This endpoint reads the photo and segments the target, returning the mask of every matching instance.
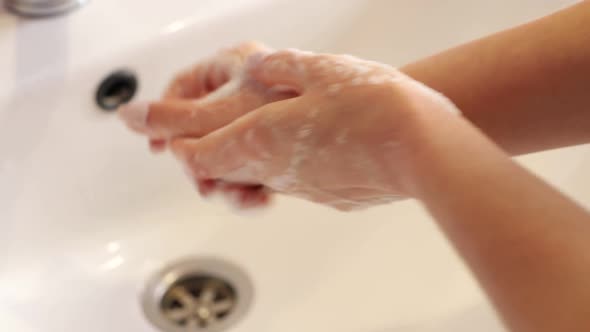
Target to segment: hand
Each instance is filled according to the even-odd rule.
[[[266,54],[250,63],[246,69],[246,80],[257,82],[267,87],[281,87],[297,93],[297,97],[268,104],[241,116],[223,127],[201,138],[175,137],[171,143],[173,151],[187,166],[196,179],[216,179],[235,183],[263,185],[272,190],[334,207],[341,210],[350,210],[386,203],[412,195],[409,173],[403,169],[405,156],[413,151],[409,145],[413,118],[434,112],[458,112],[455,106],[440,94],[413,80],[391,67],[347,56],[319,55],[291,50]],[[218,115],[212,112],[200,114],[200,123],[215,122]]]
[[[249,62],[273,51],[259,44],[250,42],[218,52],[215,56],[199,63],[194,67],[180,74],[174,79],[164,95],[164,100],[148,103],[135,103],[120,108],[119,114],[131,129],[149,137],[152,152],[159,152],[165,150],[169,140],[174,137],[200,137],[228,124],[235,119],[269,102],[292,97],[294,92],[276,87],[270,88],[247,78],[245,74],[245,66]],[[208,195],[218,190],[222,191],[239,203],[243,207],[263,204],[268,201],[268,195],[262,186],[244,186],[225,183],[221,181],[200,179],[196,183],[202,195]]]

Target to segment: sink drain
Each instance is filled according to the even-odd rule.
[[[226,281],[213,276],[201,275],[203,276],[190,277],[175,284],[166,292],[161,302],[161,308],[165,317],[174,323],[180,326],[185,326],[190,329],[203,328],[211,326],[231,313],[237,299],[235,291]]]
[[[134,72],[127,70],[119,70],[110,74],[100,83],[95,96],[95,101],[100,108],[105,111],[114,111],[120,106],[132,100],[138,89],[138,80]]]
[[[242,270],[235,266],[220,260],[208,258],[198,258],[178,262],[163,269],[159,272],[149,281],[142,298],[143,310],[150,322],[165,332],[218,332],[224,330],[239,320],[247,311],[252,299],[252,284]]]

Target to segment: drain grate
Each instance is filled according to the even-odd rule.
[[[174,284],[165,294],[161,302],[161,308],[165,317],[173,323],[191,329],[206,328],[227,317],[231,312],[236,302],[236,293],[232,286],[224,280],[213,276],[198,276],[181,280]]]
[[[247,312],[252,296],[252,284],[243,271],[235,266],[220,260],[208,258],[196,258],[179,262],[163,269],[152,278],[145,289],[142,299],[143,310],[150,322],[164,332],[221,332],[236,322]]]

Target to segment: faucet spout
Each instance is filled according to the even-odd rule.
[[[53,16],[65,13],[77,8],[88,0],[4,0],[5,7],[10,11],[20,16],[39,18],[44,17]]]

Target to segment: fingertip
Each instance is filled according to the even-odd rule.
[[[242,210],[247,209],[251,209],[261,207],[269,204],[270,200],[270,194],[265,187],[258,185],[249,185],[229,184],[224,187],[223,191],[226,198],[232,207]]]
[[[137,102],[126,104],[120,107],[117,112],[119,116],[126,124],[129,128],[137,132],[146,134],[148,130],[147,124],[150,107],[150,102],[144,101],[140,101],[142,102]]]
[[[149,144],[150,150],[153,153],[158,154],[162,153],[166,150],[167,144],[166,140],[150,140]]]
[[[264,206],[269,204],[271,200],[271,195],[268,191],[264,190],[257,190],[259,191],[255,191],[249,192],[244,194],[243,198],[243,202],[248,206],[257,207]]]
[[[249,193],[243,193],[239,201],[239,205],[235,206],[241,210],[239,211],[252,211],[260,209],[267,207],[271,203],[270,194],[261,192],[255,193],[247,192]]]
[[[204,180],[197,180],[197,184],[198,190],[201,196],[203,197],[207,197],[209,196],[216,191],[219,187],[219,185],[218,180],[210,179],[206,179]]]

